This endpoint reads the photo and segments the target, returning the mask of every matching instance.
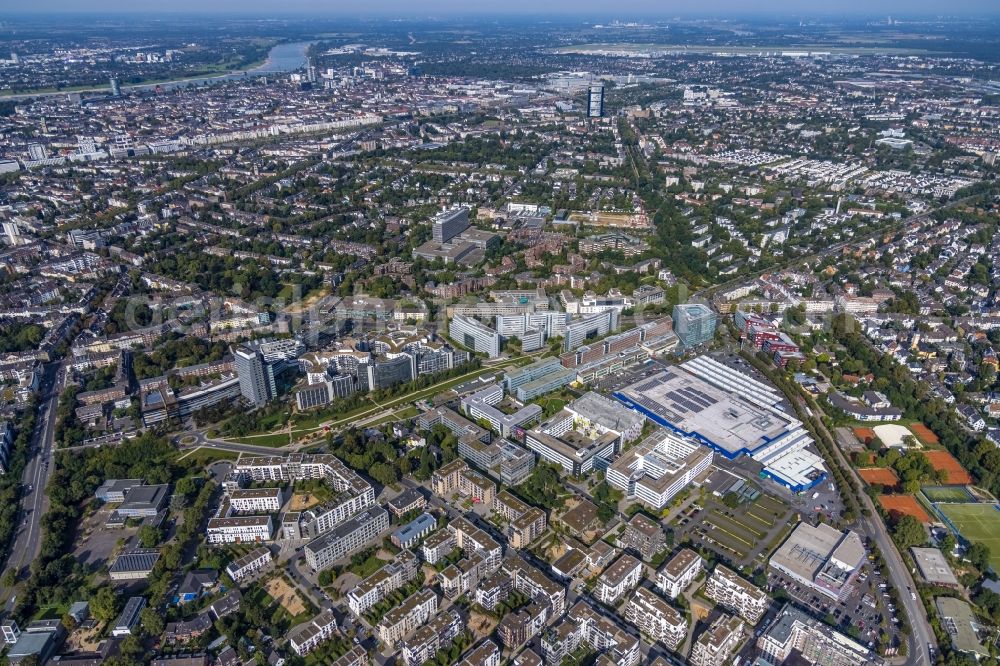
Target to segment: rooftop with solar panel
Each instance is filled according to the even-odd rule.
[[[623,389],[620,393],[642,408],[655,421],[675,431],[693,436],[731,458],[743,453],[750,453],[777,439],[786,432],[793,420],[784,415],[754,404],[735,393],[728,393],[711,385],[681,368],[671,367],[664,371]]]
[[[613,395],[619,401],[669,430],[709,447],[729,461],[747,454],[764,466],[762,474],[795,491],[807,489],[821,482],[827,475],[821,458],[806,448],[812,441],[800,422],[782,408],[782,395],[772,387],[708,356],[700,356],[679,366],[667,366],[664,370],[625,387]]]

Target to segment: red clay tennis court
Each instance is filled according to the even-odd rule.
[[[898,477],[893,469],[887,468],[879,468],[862,468],[858,469],[859,476],[869,485],[881,485],[887,487],[896,487],[898,483]]]
[[[947,483],[964,485],[972,483],[972,478],[962,465],[948,451],[942,450],[932,450],[923,452],[934,469],[939,470],[944,470],[947,474]]]
[[[875,432],[871,428],[863,427],[855,427],[852,429],[854,434],[863,444],[868,441],[876,438]]]
[[[939,443],[939,437],[925,425],[921,423],[914,423],[909,425],[909,428],[919,440],[928,445],[935,445]]]
[[[898,515],[910,515],[925,523],[930,522],[930,518],[926,512],[913,496],[907,495],[880,495],[878,499],[880,503],[888,513]]]

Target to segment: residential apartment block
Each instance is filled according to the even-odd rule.
[[[419,563],[416,556],[408,550],[402,550],[394,559],[366,578],[361,581],[347,593],[348,606],[355,615],[360,615],[383,600],[387,594],[405,585],[415,578],[419,570]]]
[[[735,612],[752,626],[757,624],[766,612],[770,599],[765,592],[720,563],[709,578],[705,590],[705,595],[725,608]]]
[[[647,588],[639,587],[633,594],[625,609],[625,618],[639,629],[642,633],[674,650],[682,643],[686,635],[688,623],[684,617],[663,599]]]
[[[323,642],[331,638],[337,631],[336,619],[331,610],[326,610],[307,622],[292,628],[288,633],[288,641],[294,652],[299,656],[303,656],[313,651]]]
[[[419,666],[432,659],[439,650],[447,648],[451,642],[464,629],[461,617],[455,609],[449,609],[438,613],[426,624],[416,629],[411,636],[400,644],[400,656],[405,666]]]
[[[238,583],[271,566],[273,560],[272,559],[271,551],[265,547],[260,547],[241,557],[231,562],[227,565],[225,570],[227,574],[234,582]]]
[[[380,507],[372,506],[307,544],[304,549],[307,562],[316,571],[329,567],[333,562],[362,548],[374,540],[389,527],[388,513]]]
[[[701,633],[695,641],[690,656],[689,661],[692,666],[723,666],[730,663],[733,653],[742,641],[744,636],[745,625],[739,618],[722,614],[710,625],[707,630]]]
[[[428,622],[438,611],[438,597],[432,590],[425,588],[407,598],[400,604],[386,613],[376,627],[375,631],[381,642],[391,648],[395,648],[402,639],[420,626]]]
[[[640,660],[640,641],[606,616],[602,615],[584,601],[578,601],[564,618],[544,631],[541,642],[543,656],[548,664],[560,663],[582,645],[602,653],[601,658],[607,658],[616,666],[637,666]]]
[[[666,548],[666,535],[660,524],[641,513],[636,513],[629,521],[620,539],[620,545],[639,553],[644,560],[648,560]]]
[[[241,516],[213,518],[209,520],[206,530],[206,541],[210,544],[243,543],[258,543],[270,541],[274,533],[274,527],[270,516]]]
[[[685,548],[676,553],[657,573],[656,580],[656,585],[664,594],[673,599],[680,595],[700,573],[704,567],[704,559],[691,549]]]
[[[258,489],[237,489],[232,491],[227,498],[233,510],[238,513],[275,513],[281,510],[284,500],[284,496],[281,488],[260,488]]]
[[[608,605],[613,606],[630,590],[638,585],[643,576],[643,566],[641,561],[628,554],[622,554],[600,576],[594,589],[594,594],[597,599]]]

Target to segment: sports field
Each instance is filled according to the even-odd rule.
[[[923,494],[931,503],[960,503],[977,502],[976,498],[969,492],[965,486],[958,485],[954,486],[926,486],[921,489]]]
[[[962,537],[971,542],[983,543],[990,548],[991,556],[991,564],[995,571],[1000,571],[1000,512],[994,504],[978,503],[980,504],[941,504],[935,506],[954,526],[958,530]]]
[[[925,444],[931,445],[935,445],[939,443],[939,437],[925,425],[921,423],[912,423],[909,427],[916,437]]]
[[[895,488],[898,484],[898,477],[894,470],[890,468],[862,468],[858,469],[859,476],[869,485],[881,485],[890,488]]]
[[[879,495],[878,501],[888,513],[893,514],[910,515],[925,523],[930,523],[930,517],[924,509],[912,495]]]
[[[945,470],[947,474],[947,484],[953,484],[966,485],[972,483],[972,479],[968,472],[962,466],[959,461],[946,450],[931,450],[923,452],[934,469],[939,470]]]

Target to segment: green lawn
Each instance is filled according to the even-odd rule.
[[[978,503],[980,504],[942,504],[935,506],[959,531],[962,537],[971,542],[982,543],[989,547],[991,554],[990,562],[994,570],[1000,571],[1000,511],[995,504]]]
[[[960,503],[975,502],[975,498],[966,490],[965,486],[926,486],[922,488],[923,495],[931,502]]]
[[[200,467],[221,460],[235,460],[239,454],[235,452],[216,449],[208,447],[200,447],[182,455],[177,459],[192,467]]]
[[[289,444],[289,435],[286,433],[276,433],[257,436],[253,436],[230,438],[228,441],[245,444],[267,447],[281,447]]]

